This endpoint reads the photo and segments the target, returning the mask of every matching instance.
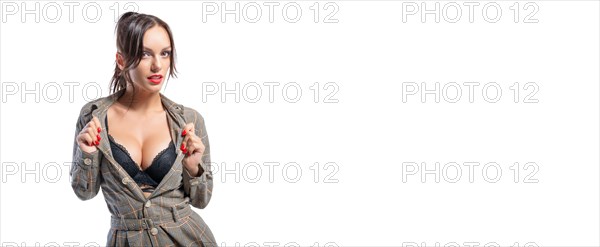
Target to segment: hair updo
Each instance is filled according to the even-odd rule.
[[[143,54],[143,38],[146,31],[154,26],[158,25],[164,28],[168,34],[171,45],[171,58],[169,68],[169,73],[168,78],[172,77],[177,77],[175,64],[176,54],[175,46],[172,33],[167,23],[155,16],[133,12],[125,12],[119,19],[115,28],[116,34],[116,41],[117,51],[122,55],[124,62],[123,70],[121,70],[115,60],[115,65],[114,74],[111,80],[109,87],[111,94],[125,88],[129,82],[135,91],[135,87],[129,73],[132,69],[136,68],[139,64]]]

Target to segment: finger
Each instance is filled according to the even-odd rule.
[[[94,119],[95,117],[95,116],[88,122],[87,127],[88,127],[94,131],[94,133],[92,133],[94,137],[98,134],[97,130],[97,126],[98,128],[99,126]]]
[[[196,148],[196,147],[192,140],[191,139],[187,141],[188,145],[185,147],[187,148],[185,153],[189,156],[189,155],[193,154],[193,153]]]
[[[181,136],[185,137],[186,136],[190,133],[194,133],[194,124],[192,123],[188,123],[183,127],[182,131]]]
[[[91,135],[89,133],[89,127],[87,127],[81,131],[79,137],[79,138],[83,144],[84,143],[87,144],[89,146],[93,146]]]
[[[95,124],[95,129],[97,132],[101,132],[102,130],[101,122],[99,120],[96,116],[93,116],[93,119],[92,119]]]
[[[195,143],[194,142],[195,135],[193,134],[188,134],[184,139],[183,144],[184,148],[183,146],[182,152],[188,155],[193,153],[196,147]]]
[[[98,128],[101,127],[101,126],[97,117],[93,116],[93,119],[89,122],[90,126],[93,131],[92,138],[94,141],[98,141],[98,143],[100,142],[101,138],[99,134]]]
[[[189,141],[192,136],[195,136],[193,123],[189,123],[185,125],[182,131],[182,136],[184,136],[180,149],[185,153],[186,153],[189,151],[188,146],[192,144]]]
[[[99,137],[99,135],[97,135],[97,132],[95,128],[90,126],[87,129],[87,134],[90,139],[90,142],[94,145],[96,145],[99,141],[97,137]]]
[[[188,123],[191,127],[190,126],[189,132],[193,134],[195,134],[195,127],[193,123]]]
[[[182,143],[182,152],[185,154],[190,154],[194,151],[195,147],[194,143],[191,140],[189,136],[185,138],[188,139]]]
[[[190,145],[187,150],[188,150],[188,154],[190,154],[190,155],[197,152],[202,153],[204,152],[205,147],[200,138],[195,135],[194,135],[192,136],[191,136],[189,141]]]

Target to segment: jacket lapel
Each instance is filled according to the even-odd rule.
[[[183,140],[180,134],[185,125],[184,112],[184,107],[169,99],[160,92],[161,101],[167,112],[168,117],[168,121],[171,137],[174,143],[177,154],[176,160],[167,174],[155,189],[149,198],[151,198],[163,188],[167,184],[175,182],[175,186],[179,186],[180,180],[174,180],[180,178],[180,176],[173,176],[178,172],[182,172],[182,167],[181,162],[183,158],[183,153],[179,148]],[[108,109],[121,95],[125,89],[122,89],[106,97],[101,98],[95,101],[90,104],[92,115],[97,117],[100,122],[103,131],[100,132],[101,140],[100,145],[97,147],[102,153],[119,175],[119,179],[129,181],[127,188],[133,188],[133,192],[143,200],[147,200],[141,189],[123,168],[115,160],[111,149],[106,129],[105,120]]]
[[[171,133],[172,139],[175,145],[177,156],[169,171],[149,197],[152,198],[162,191],[165,186],[167,186],[166,190],[173,188],[179,188],[182,181],[182,160],[184,156],[183,152],[179,148],[184,139],[180,134],[186,123],[184,116],[184,107],[181,105],[174,102],[162,94],[160,94],[162,103],[167,111],[169,128]],[[175,176],[179,173],[179,176]]]

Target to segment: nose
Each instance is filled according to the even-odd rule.
[[[155,57],[153,60],[151,68],[153,72],[158,72],[162,69],[161,58],[159,57]]]

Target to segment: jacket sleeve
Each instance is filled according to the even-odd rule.
[[[189,111],[193,112],[193,116],[192,116],[195,128],[195,133],[199,138],[200,136],[205,148],[200,164],[198,164],[199,168],[199,175],[196,177],[191,176],[187,169],[183,168],[183,185],[185,194],[189,196],[192,206],[201,209],[205,208],[209,202],[212,196],[213,186],[213,177],[212,170],[210,167],[211,162],[210,155],[210,146],[205,124],[203,117],[195,110],[188,108]]]
[[[84,200],[88,200],[94,198],[97,194],[100,187],[100,183],[102,178],[100,174],[99,168],[102,156],[99,150],[89,153],[81,150],[77,142],[77,136],[82,129],[91,119],[91,113],[88,117],[84,117],[84,114],[80,114],[76,127],[73,150],[73,158],[70,170],[70,180],[72,188],[79,199]],[[89,117],[89,120],[85,119]]]

